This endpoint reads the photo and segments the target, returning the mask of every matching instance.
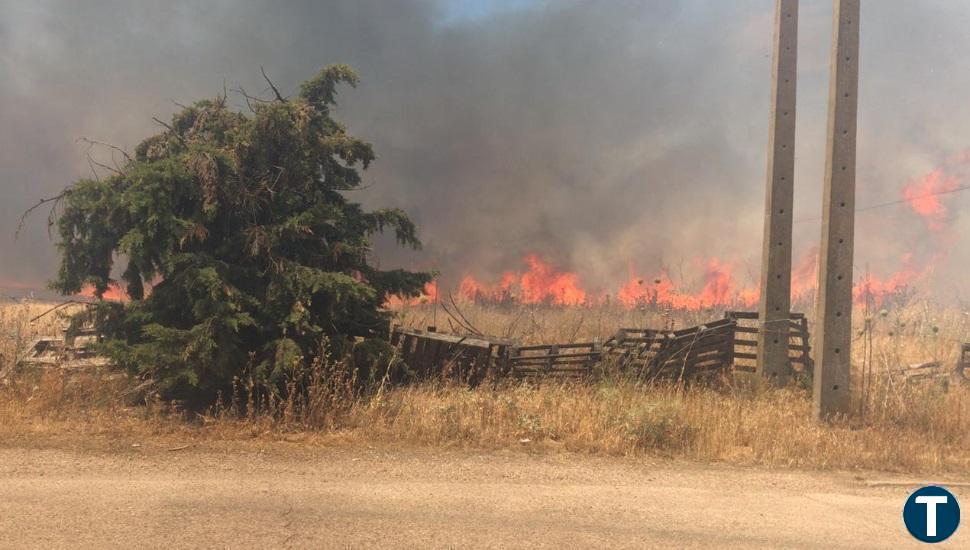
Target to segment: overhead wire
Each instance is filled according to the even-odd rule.
[[[927,193],[919,196],[894,200],[886,202],[874,204],[855,209],[855,213],[868,211],[896,205],[908,203],[919,199],[956,193],[968,190],[970,190],[970,185],[965,185],[950,189]],[[803,223],[823,220],[821,215],[816,217],[804,218],[794,220],[793,223]]]

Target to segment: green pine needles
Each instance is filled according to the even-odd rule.
[[[394,209],[367,211],[341,194],[361,186],[361,172],[376,158],[371,145],[348,134],[345,127],[331,117],[338,83],[357,84],[357,75],[350,67],[335,64],[303,84],[298,97],[264,101],[246,97],[252,114],[230,110],[224,97],[200,101],[176,114],[164,131],[138,144],[135,154],[107,178],[78,180],[61,195],[57,225],[62,264],[50,287],[74,295],[90,284],[99,298],[110,288],[112,272],[120,273],[131,300],[121,303],[102,301],[74,322],[93,321],[104,336],[104,349],[117,363],[157,381],[168,396],[203,404],[231,386],[234,376],[253,376],[280,387],[323,353],[322,341],[329,340],[328,353],[353,355],[354,347],[373,350],[389,319],[383,307],[389,295],[416,296],[433,275],[399,270],[383,271],[373,265],[371,237],[392,230],[401,246],[420,247],[413,224],[404,212]]]

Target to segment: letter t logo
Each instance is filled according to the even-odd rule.
[[[947,504],[947,498],[945,495],[937,496],[916,496],[915,502],[919,504],[926,504],[926,537],[937,537],[937,504]]]

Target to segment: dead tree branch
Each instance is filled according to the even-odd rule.
[[[262,66],[260,68],[263,77],[266,81],[274,93],[278,101],[285,103],[286,99],[283,97],[278,89],[270,79],[267,75]]]
[[[63,191],[59,194],[53,197],[40,199],[38,203],[24,211],[20,218],[15,234],[15,240],[19,237],[27,218],[36,210],[42,206],[49,203],[53,203],[48,218],[48,231],[49,237],[51,236],[50,229],[54,224],[55,220],[55,210],[60,201],[70,192],[69,188]]]
[[[160,125],[169,130],[169,132],[179,140],[183,145],[187,145],[185,138],[179,133],[169,124],[162,121],[156,117],[152,117],[153,121]]]
[[[101,146],[106,147],[112,150],[120,153],[129,161],[133,160],[129,153],[120,147],[107,143],[90,139],[85,137],[79,137],[76,141],[82,142],[88,144],[92,146]]]
[[[241,95],[245,100],[250,111],[255,113],[255,108],[253,103],[272,103],[272,100],[268,100],[251,95],[246,92],[242,87],[238,87],[230,90]]]

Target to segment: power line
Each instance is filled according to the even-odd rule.
[[[952,189],[928,193],[920,196],[895,200],[887,202],[875,204],[856,209],[855,212],[862,212],[907,203],[916,200],[929,197],[951,194],[963,191],[970,190],[970,184]],[[816,217],[806,218],[795,220],[792,223],[800,223],[816,221],[820,221],[822,219],[821,215]]]

